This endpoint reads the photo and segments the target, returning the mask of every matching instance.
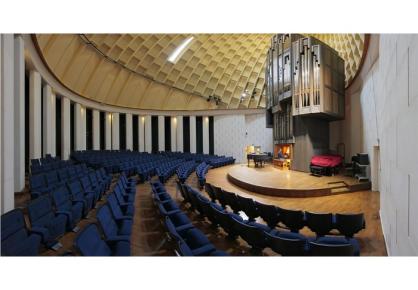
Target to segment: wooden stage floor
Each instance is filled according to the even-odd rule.
[[[332,195],[364,190],[370,189],[370,182],[358,182],[356,178],[342,175],[330,176],[314,176],[308,173],[278,168],[268,164],[263,167],[256,167],[252,166],[248,167],[247,164],[237,164],[229,167],[227,174],[230,182],[244,189],[254,192],[267,195],[287,197],[308,197]]]

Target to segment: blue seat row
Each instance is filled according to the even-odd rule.
[[[213,203],[217,201],[225,208],[228,207],[235,213],[244,212],[248,218],[253,221],[260,216],[265,221],[270,228],[274,228],[277,226],[288,229],[293,232],[297,232],[306,226],[319,236],[334,234],[343,235],[351,239],[357,233],[365,228],[365,219],[363,213],[355,214],[310,213],[306,211],[285,209],[278,206],[264,204],[256,201],[219,188],[206,182],[205,189]]]
[[[203,188],[206,182],[206,175],[209,169],[210,169],[210,165],[204,162],[203,162],[199,164],[196,169],[196,173],[198,180],[198,181],[200,188]]]
[[[97,210],[96,218],[98,225],[94,224],[90,224],[79,233],[74,242],[74,246],[80,255],[87,256],[130,256],[130,245],[134,212],[134,206],[136,190],[136,181],[128,178],[123,173],[119,178],[113,192],[107,196],[106,203]]]
[[[30,233],[40,238],[38,239],[32,238],[28,240],[34,243],[31,254],[38,254],[39,242],[48,248],[57,249],[61,246],[59,239],[68,231],[78,231],[77,223],[84,217],[87,217],[90,210],[94,207],[96,203],[110,187],[112,177],[106,174],[103,169],[97,170],[90,170],[84,164],[80,165],[75,165],[67,162],[67,167],[59,170],[36,175],[30,177],[32,193],[32,199],[28,204],[26,209],[27,211]],[[2,249],[6,254],[15,255],[29,255],[28,251],[20,249],[28,247],[26,239],[16,240],[12,234],[6,232],[2,237]],[[23,229],[27,227],[22,217],[22,211],[17,209],[2,216],[2,228],[19,229],[21,234]]]
[[[178,168],[177,166],[176,173],[178,178],[181,183],[184,183],[190,175],[195,169],[197,165],[195,161],[191,160],[181,164]]]
[[[218,250],[214,246],[201,231],[194,227],[189,219],[182,211],[176,203],[167,192],[163,184],[160,181],[151,183],[153,199],[161,215],[164,219],[164,223],[169,234],[172,239],[177,242],[179,255],[184,256],[227,256],[226,252]]]
[[[252,219],[248,218],[244,219],[241,215],[229,210],[225,207],[208,199],[198,191],[187,185],[180,185],[180,190],[186,202],[190,204],[192,210],[197,210],[201,215],[205,217],[215,226],[221,226],[228,234],[230,238],[235,239],[239,236],[249,244],[253,253],[260,254],[264,248],[269,247],[274,251],[282,255],[295,255],[299,256],[308,255],[320,256],[327,255],[360,255],[358,240],[350,237],[340,237],[318,236],[311,238],[306,237],[298,232],[273,228],[267,225],[259,223]]]

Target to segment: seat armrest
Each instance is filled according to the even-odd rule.
[[[216,248],[212,245],[214,244],[208,244],[206,245],[205,245],[196,249],[192,250],[192,252],[195,256],[210,255],[208,254],[216,250]]]
[[[38,226],[33,226],[29,232],[35,234],[40,235],[42,239],[42,240],[46,240],[48,234],[48,230],[44,227]]]

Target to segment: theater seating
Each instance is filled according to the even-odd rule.
[[[240,219],[236,216],[232,216],[233,226],[238,234],[251,246],[254,253],[258,253],[262,251],[266,246],[266,240],[264,236],[264,232],[262,228],[259,227],[254,224],[247,223]],[[268,229],[267,227],[267,231],[271,231]]]
[[[114,193],[111,193],[107,198],[107,203],[111,211],[114,218],[118,221],[126,219],[132,219],[133,215],[133,213],[128,212],[128,211],[120,206]]]
[[[338,237],[322,237],[315,240],[309,242],[309,247],[310,255],[315,256],[359,256],[360,254],[359,245],[356,239],[349,239]]]
[[[164,218],[164,224],[172,240],[176,241],[178,244],[178,253],[182,256],[206,256],[215,255],[224,256],[228,254],[221,251],[218,251],[202,232],[194,227],[191,222],[178,206],[175,201],[171,199],[170,195],[167,195],[167,199],[163,200],[154,197],[165,194],[165,187],[160,183],[151,182],[151,185],[155,202],[160,213]],[[199,195],[199,193],[195,191],[194,195]],[[199,204],[200,200],[195,202]]]
[[[209,196],[212,202],[216,202],[216,197],[213,186],[211,184],[207,183],[206,182],[204,187],[206,192]]]
[[[126,241],[122,240],[113,242],[105,242],[101,237],[96,225],[94,224],[89,224],[78,234],[74,242],[74,246],[81,255],[86,256],[130,256],[130,243]]]
[[[73,202],[74,201],[79,201],[83,203],[83,210],[84,216],[87,216],[89,211],[92,209],[95,203],[95,192],[91,191],[86,191],[82,188],[81,184],[78,180],[74,180],[73,182],[67,184],[69,190],[71,194]]]
[[[132,219],[130,218],[124,219],[117,221],[114,218],[108,205],[106,204],[98,209],[96,216],[100,226],[103,231],[106,241],[109,242],[125,241],[130,242],[130,238],[132,229]]]
[[[365,223],[364,214],[360,213],[361,214],[336,214],[335,217],[335,221],[336,229],[343,235],[349,238],[351,238],[357,233],[363,229],[365,228]]]
[[[21,209],[15,209],[6,213],[1,216],[1,256],[34,256],[38,254],[41,241],[41,236],[39,235],[30,233],[27,229],[25,224],[24,217],[23,213]]]
[[[302,211],[285,209],[277,207],[278,213],[279,211],[280,222],[284,224],[284,226],[291,230],[291,231],[296,233],[305,226],[306,219],[305,217],[305,213]]]
[[[206,175],[209,169],[210,169],[210,165],[205,163],[206,162],[201,162],[196,168],[196,175],[198,179],[198,182],[200,189],[201,187],[202,189],[206,182]]]
[[[68,189],[64,186],[62,186],[52,192],[52,198],[54,202],[55,206],[57,210],[56,214],[62,214],[66,215],[67,219],[67,229],[69,230],[78,231],[78,227],[75,225],[81,220],[83,213],[83,202],[79,201],[72,201]]]
[[[281,232],[277,231],[271,231],[270,233],[264,232],[265,237],[267,245],[274,251],[279,254],[283,256],[303,256],[307,255],[309,251],[308,246],[308,239],[301,234]]]
[[[309,228],[314,232],[315,232],[317,236],[323,236],[329,234],[331,230],[335,228],[335,223],[333,214],[329,213],[325,214],[320,213],[316,213],[306,212],[306,223]]]
[[[238,214],[242,209],[237,196],[235,193],[230,192],[223,190],[224,201],[231,209],[234,213]]]
[[[276,227],[280,220],[280,218],[277,207],[273,205],[268,205],[255,201],[254,202],[254,203],[257,209],[259,215],[267,224],[272,229]]]
[[[259,215],[255,204],[254,201],[250,198],[243,197],[238,195],[237,197],[239,205],[242,211],[246,212],[245,213],[248,217],[250,221],[254,221]]]
[[[31,226],[31,231],[38,234],[42,237],[42,242],[48,247],[56,249],[62,246],[58,243],[58,239],[66,232],[67,216],[64,214],[55,214],[52,207],[52,203],[49,196],[45,195],[30,202],[27,207],[29,219]]]

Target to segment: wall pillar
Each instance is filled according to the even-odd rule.
[[[105,115],[105,149],[107,150],[111,150],[112,148],[112,113],[106,112]]]
[[[138,116],[138,139],[139,137],[138,144],[139,152],[145,152],[145,117],[143,116]]]
[[[176,152],[177,150],[177,117],[171,117],[171,137],[171,150],[172,152]]]
[[[128,114],[127,112],[126,117],[126,149],[128,150],[132,150],[133,148],[133,142],[132,118],[132,114]]]
[[[205,116],[201,119],[203,119],[203,153],[205,154],[209,154],[209,117],[207,116]]]
[[[51,86],[46,83],[43,87],[43,101],[42,99],[43,105],[43,130],[42,134],[43,140],[43,158],[48,154],[52,155],[54,158],[56,151],[56,98],[55,94],[52,90]]]
[[[180,152],[183,152],[184,149],[183,144],[183,116],[176,116],[177,119],[176,124],[177,122],[176,131],[176,150]]]
[[[68,160],[71,152],[71,104],[70,99],[63,97],[61,99],[61,153],[62,157],[60,157],[64,160]]]
[[[152,116],[148,115],[146,116],[145,117],[145,151],[149,153],[153,152],[152,151],[152,132],[151,117]]]
[[[119,134],[120,134],[119,129],[119,113],[112,113],[112,150],[118,150],[120,149]]]
[[[75,112],[74,124],[75,128],[75,150],[85,150],[86,148],[86,109],[79,104],[77,103],[74,108]]]
[[[93,122],[93,150],[100,150],[100,112],[97,110],[93,110],[92,114]]]
[[[158,145],[159,151],[165,151],[165,116],[158,116]]]
[[[190,152],[192,153],[196,153],[196,116],[190,116]]]
[[[25,186],[25,70],[24,47],[24,42],[21,35],[16,35],[14,39],[14,109],[15,137],[14,141],[15,145],[14,155],[15,175],[15,192],[19,192],[23,190]]]
[[[14,190],[15,186],[14,181],[14,149],[15,151],[14,136],[15,131],[14,124],[14,105],[15,101],[14,90],[14,38],[13,34],[4,34],[0,36],[0,57],[1,75],[0,79],[1,107],[1,113],[0,117],[1,121],[1,173],[1,182],[0,186],[1,196],[1,214],[14,209]]]
[[[41,146],[42,142],[41,141],[42,136],[41,131],[41,108],[42,104],[41,99],[42,82],[41,77],[39,73],[35,71],[30,71],[29,90],[29,142],[30,146],[29,153],[29,158],[34,159],[41,158],[42,149]]]

